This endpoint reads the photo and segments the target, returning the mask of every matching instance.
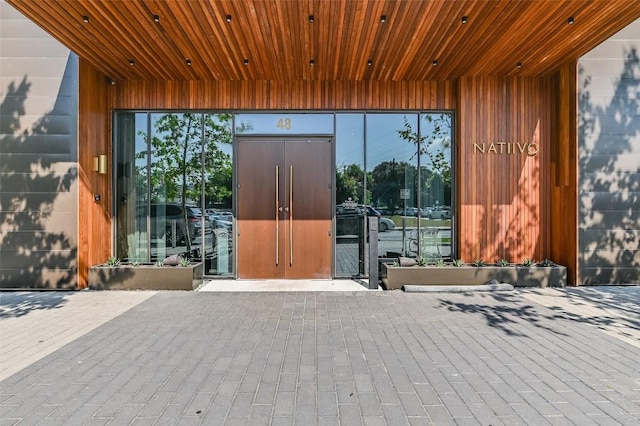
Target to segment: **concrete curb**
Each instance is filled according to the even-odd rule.
[[[488,284],[486,285],[454,285],[432,286],[410,285],[402,285],[402,291],[410,293],[454,293],[477,292],[500,291],[513,291],[515,287],[510,284]]]

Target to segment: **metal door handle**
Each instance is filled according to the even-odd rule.
[[[275,169],[275,265],[278,266],[279,262],[279,212],[282,211],[282,207],[279,206],[279,166],[276,166]]]
[[[293,266],[293,182],[294,178],[293,173],[293,167],[294,166],[290,165],[289,196],[289,237],[290,259],[290,265]]]

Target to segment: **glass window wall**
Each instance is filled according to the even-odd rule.
[[[278,114],[248,114],[175,112],[153,113],[118,112],[115,121],[114,145],[116,153],[115,211],[116,217],[116,257],[134,262],[155,262],[175,253],[204,261],[206,275],[234,275],[233,134],[264,133],[273,126],[279,133],[286,133],[278,124]],[[336,204],[335,263],[336,277],[362,276],[367,274],[367,216],[377,216],[379,223],[379,254],[383,257],[409,256],[433,261],[450,257],[454,254],[452,220],[455,214],[452,201],[452,135],[453,113],[443,112],[351,112],[353,113],[289,114],[295,128],[331,131],[335,136],[335,200]]]

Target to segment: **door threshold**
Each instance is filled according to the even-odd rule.
[[[371,291],[360,283],[363,281],[358,282],[350,279],[304,279],[300,280],[270,279],[257,280],[243,279],[233,280],[215,279],[213,280],[207,280],[196,290],[203,292],[297,292],[303,291],[310,292],[337,291],[335,292]]]

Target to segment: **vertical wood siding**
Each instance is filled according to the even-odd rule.
[[[575,122],[571,102],[559,102],[560,94],[571,90],[570,78],[550,77],[464,77],[455,82],[381,81],[126,81],[108,87],[97,75],[91,74],[91,79],[83,78],[82,83],[96,85],[92,90],[100,100],[92,100],[92,121],[105,141],[109,140],[109,112],[104,104],[107,91],[113,91],[111,105],[115,109],[335,110],[395,110],[444,109],[455,110],[457,117],[457,213],[459,257],[468,263],[478,258],[493,262],[502,257],[518,263],[525,258],[540,260],[546,257],[569,266],[572,275],[575,271],[570,254],[576,250],[569,231],[575,227],[575,205],[567,194],[575,190],[571,167],[574,157],[570,122]],[[535,156],[524,153],[488,153],[488,145],[492,143],[535,144],[540,148]],[[97,221],[101,228],[110,222],[105,210],[109,191],[102,190],[103,200],[98,206],[86,201],[82,205],[92,212],[85,220]],[[94,261],[103,261],[110,246],[106,239],[93,243]],[[487,153],[474,152],[474,144],[484,143]],[[83,155],[83,161],[89,161],[91,155]],[[88,198],[90,189],[82,189]],[[94,99],[85,92],[83,98]],[[569,123],[558,129],[560,122]],[[101,235],[109,235],[105,227]],[[568,65],[565,72],[569,73],[572,65]],[[80,228],[96,229],[90,226]]]
[[[513,262],[519,262],[526,258],[540,259],[550,255],[549,173],[552,127],[552,79],[540,78],[464,77],[459,80],[458,89],[457,191],[458,195],[459,255],[466,263],[479,259],[493,263],[499,258],[505,258]],[[530,156],[519,151],[526,143],[535,143],[539,148],[537,154]],[[489,152],[490,143],[522,144],[514,146],[502,145],[503,153],[499,153],[500,145],[495,146],[498,152]],[[474,148],[475,144],[485,147],[485,154]]]
[[[110,86],[105,83],[104,76],[88,65],[86,61],[80,59],[79,68],[79,84],[78,177],[79,181],[78,218],[79,251],[78,258],[79,270],[78,287],[83,288],[87,286],[88,266],[105,262],[111,254],[112,225],[111,212],[112,194],[111,181],[111,113]],[[101,155],[108,155],[108,174],[102,175],[93,170],[93,158]],[[99,194],[101,198],[99,202],[94,202],[94,194]]]

